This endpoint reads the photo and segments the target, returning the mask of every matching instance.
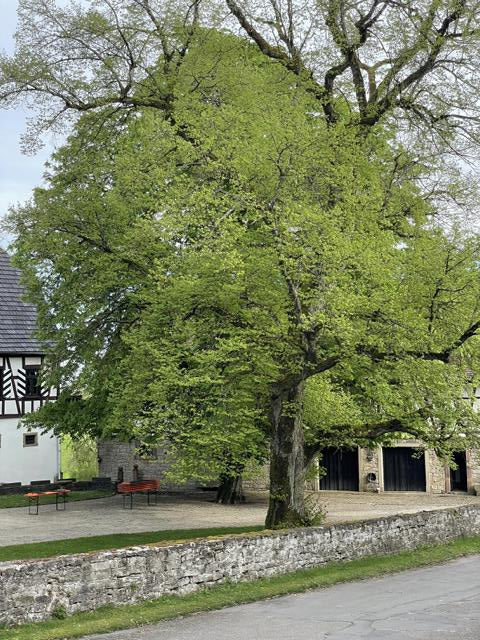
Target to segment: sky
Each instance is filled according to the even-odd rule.
[[[18,108],[13,110],[0,109],[0,218],[4,216],[10,205],[28,200],[34,187],[42,184],[43,165],[53,149],[53,143],[48,140],[44,149],[32,156],[24,155],[20,148],[20,138],[26,127],[27,112],[22,109]],[[13,36],[16,26],[16,18],[17,0],[0,0],[0,51],[12,53],[14,45]],[[0,246],[5,247],[9,239],[0,230]]]
[[[24,155],[21,150],[21,135],[25,132],[28,113],[22,108],[6,110],[0,108],[0,220],[6,213],[11,205],[24,202],[30,198],[34,187],[42,184],[42,178],[45,162],[53,150],[55,140],[44,138],[45,147],[33,155]],[[17,0],[0,0],[0,51],[9,53],[13,53],[16,21]],[[0,230],[0,247],[6,247],[11,238],[6,237],[5,233]],[[57,145],[62,141],[56,138]]]

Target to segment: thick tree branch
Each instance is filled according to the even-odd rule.
[[[226,0],[227,5],[247,34],[264,55],[281,63],[288,69],[310,79],[310,91],[321,101],[327,122],[335,123],[339,117],[335,104],[343,90],[336,95],[336,81],[349,70],[361,125],[366,130],[375,125],[382,117],[396,109],[408,108],[412,114],[419,115],[426,105],[412,103],[411,90],[439,66],[439,53],[449,50],[449,44],[473,33],[468,12],[470,9],[466,0],[459,0],[442,16],[444,5],[436,0],[431,0],[424,12],[391,0],[373,0],[364,13],[360,12],[361,3],[353,5],[339,0],[327,0],[325,22],[329,34],[340,54],[340,60],[323,72],[323,83],[318,78],[293,45],[293,28],[286,34],[282,29],[283,15],[275,0],[271,0],[276,19],[272,24],[285,48],[270,43],[245,10],[234,0]],[[382,19],[388,20],[387,11],[397,12],[397,20],[403,12],[414,32],[404,46],[396,51],[394,55],[366,64],[362,57],[369,59],[371,53],[370,41],[381,39]],[[386,69],[378,86],[376,80],[376,73],[381,68]],[[434,115],[428,124],[434,127],[438,121]],[[457,26],[464,17],[463,31],[458,31]],[[448,55],[441,64],[453,64]],[[354,20],[351,15],[355,9],[359,16]],[[367,96],[367,83],[363,73],[367,74],[368,90]]]

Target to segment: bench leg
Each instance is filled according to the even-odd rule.
[[[38,496],[35,498],[29,498],[29,506],[28,504],[29,515],[38,515],[39,511],[39,498]],[[31,509],[34,504],[36,508],[36,511],[34,512],[33,513]]]
[[[158,490],[147,490],[147,504],[150,505],[156,505],[157,503]],[[154,496],[154,502],[152,502],[150,498],[152,496]]]
[[[130,492],[130,509],[133,509],[133,492]],[[123,496],[123,508],[126,508],[126,500],[127,494],[124,493]]]
[[[66,494],[62,494],[61,496],[58,494],[56,494],[56,510],[58,511],[62,511],[66,510]],[[61,497],[64,499],[60,502],[59,503],[59,498]],[[59,508],[59,505],[63,505],[62,508]]]
[[[158,493],[157,490],[147,490],[147,504],[150,505],[156,505],[157,503],[157,497]],[[151,501],[149,497],[153,495],[154,497],[155,498],[153,504]]]

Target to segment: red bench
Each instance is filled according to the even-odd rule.
[[[155,494],[155,505],[157,501],[158,490],[160,486],[160,482],[157,480],[144,480],[142,481],[122,482],[117,485],[117,492],[123,495],[123,507],[126,508],[126,499],[127,495],[130,495],[130,509],[133,509],[133,495],[137,493],[147,493],[147,504],[150,505],[150,494]]]
[[[42,496],[46,496],[55,495],[55,503],[57,511],[66,509],[67,497],[71,490],[65,489],[60,489],[56,490],[41,492],[33,492],[25,494],[28,499],[28,509],[29,515],[38,515],[39,511],[39,501]],[[34,513],[32,510],[32,506],[36,506],[36,510]],[[63,498],[61,502],[59,502],[59,498]],[[61,509],[58,506],[63,505]]]

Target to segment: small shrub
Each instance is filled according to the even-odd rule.
[[[57,620],[62,620],[66,618],[68,614],[67,613],[66,607],[63,605],[56,605],[52,611],[52,618],[59,619]]]
[[[305,513],[302,517],[299,513],[291,516],[277,525],[274,529],[283,529],[314,526],[319,526],[325,522],[326,515],[326,511],[323,505],[319,504],[317,497],[312,494],[305,497]]]

